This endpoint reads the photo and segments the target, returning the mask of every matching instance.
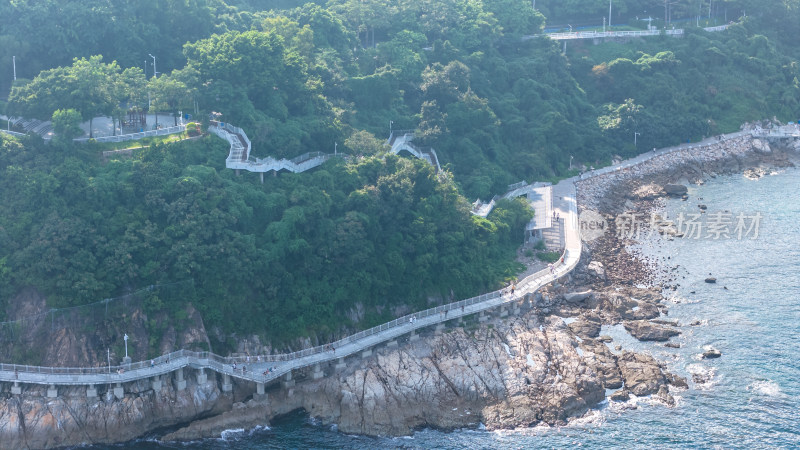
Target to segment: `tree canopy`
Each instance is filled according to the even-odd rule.
[[[233,333],[257,333],[277,343],[313,335],[320,341],[448,298],[477,294],[515,275],[514,251],[530,213],[520,202],[502,202],[486,220],[469,214],[469,202],[503,192],[511,182],[555,179],[613,158],[737,129],[745,121],[775,117],[782,121],[800,119],[800,52],[794,40],[800,33],[799,0],[715,0],[706,16],[732,23],[726,31],[708,32],[690,25],[709,4],[696,0],[670,2],[686,31],[681,38],[662,36],[619,42],[570,42],[567,47],[546,38],[524,38],[568,18],[601,25],[608,4],[592,0],[546,1],[506,0],[331,0],[324,4],[285,0],[266,10],[261,2],[210,0],[157,1],[17,0],[0,4],[0,73],[10,73],[10,56],[17,55],[19,81],[0,77],[0,89],[9,93],[6,113],[52,120],[60,137],[49,145],[34,136],[20,140],[0,135],[0,302],[27,285],[41,288],[54,305],[75,305],[119,294],[137,286],[192,279],[197,289],[183,297],[161,299],[164,305],[195,303],[221,343]],[[316,151],[349,153],[349,160],[333,159],[313,171],[267,178],[262,186],[253,175],[238,177],[223,167],[228,144],[213,137],[152,146],[134,152],[132,158],[99,164],[98,143],[71,144],[76,122],[101,115],[121,118],[128,108],[168,114],[187,109],[204,119],[212,111],[248,132],[254,156],[293,157]],[[386,141],[390,130],[415,130],[417,145],[434,147],[445,170],[437,174],[423,162],[387,155]],[[612,22],[641,28],[640,8],[655,16],[662,3],[614,0]],[[158,58],[159,77],[155,77],[150,53]]]

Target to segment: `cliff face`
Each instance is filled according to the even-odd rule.
[[[105,387],[97,386],[99,398],[86,398],[86,387],[59,388],[58,398],[45,398],[46,387],[26,386],[30,388],[18,396],[7,395],[0,403],[0,449],[43,448],[77,445],[84,443],[112,443],[132,440],[156,429],[188,422],[229,408],[232,402],[231,397],[221,396],[213,377],[209,377],[209,382],[202,385],[190,384],[184,391],[177,391],[169,381],[165,380],[160,390],[154,391],[150,382],[142,382],[126,385],[124,398],[118,399],[104,392]]]
[[[533,315],[466,332],[461,328],[453,329],[450,333],[395,350],[385,351],[339,378],[332,377],[303,388],[319,393],[314,403],[303,405],[311,414],[327,423],[336,423],[342,432],[375,435],[404,435],[416,428],[427,426],[446,429],[475,426],[482,422],[488,430],[542,424],[564,424],[569,417],[579,416],[605,398],[605,389],[620,388],[624,383],[641,384],[645,379],[647,385],[637,390],[638,395],[654,394],[667,383],[668,375],[656,360],[632,354],[613,354],[603,342],[576,337],[559,317],[551,317],[542,322]]]
[[[81,307],[52,310],[43,294],[33,287],[26,287],[9,299],[6,311],[7,320],[16,324],[0,329],[0,361],[21,364],[61,367],[106,367],[110,356],[111,363],[115,365],[120,363],[125,351],[124,335],[129,335],[128,348],[133,360],[147,360],[147,355],[168,353],[179,349],[191,349],[206,350],[210,348],[209,339],[200,313],[189,303],[182,312],[186,317],[179,325],[165,311],[149,317],[142,310],[142,296],[133,296],[112,302],[105,308],[102,303]],[[157,342],[159,346],[151,346],[151,342]]]
[[[669,384],[686,387],[684,380],[667,373],[663,364],[648,356],[612,349],[597,336],[600,320],[608,324],[609,318],[596,312],[599,304],[607,303],[608,291],[588,297],[583,305],[563,306],[556,302],[550,307],[559,315],[579,315],[578,319],[570,324],[556,315],[541,316],[532,312],[482,325],[472,324],[452,329],[440,336],[430,336],[397,348],[382,348],[369,358],[352,362],[348,368],[317,381],[305,381],[292,388],[271,390],[268,403],[247,402],[220,416],[199,421],[166,436],[164,440],[187,440],[218,435],[224,428],[249,427],[266,423],[270,417],[300,408],[326,424],[336,424],[341,432],[371,435],[406,435],[421,427],[448,429],[477,426],[482,422],[487,429],[505,429],[540,424],[563,424],[571,417],[579,416],[604,399],[606,390],[624,388],[624,392],[642,396],[652,394],[670,404]],[[642,307],[662,301],[658,293],[640,291],[636,295],[653,294],[649,299],[640,303]]]
[[[342,432],[372,435],[404,435],[425,426],[447,429],[485,425],[487,429],[511,428],[539,424],[562,424],[603,400],[607,389],[622,388],[638,396],[654,394],[669,404],[668,384],[686,385],[665,370],[663,364],[647,356],[613,350],[598,336],[599,324],[637,318],[631,315],[656,308],[663,299],[656,291],[606,289],[589,295],[571,296],[545,291],[537,302],[541,308],[486,324],[471,322],[451,329],[439,336],[431,335],[395,348],[379,348],[373,356],[363,360],[351,359],[349,366],[336,374],[332,366],[324,368],[328,376],[316,381],[304,380],[301,373],[296,374],[301,383],[291,388],[272,387],[265,402],[248,401],[255,387],[245,383],[235,385],[233,394],[221,394],[217,378],[209,372],[209,382],[197,386],[191,369],[185,369],[188,388],[178,392],[167,378],[159,390],[153,390],[150,380],[126,385],[124,399],[108,395],[109,386],[97,386],[99,398],[86,398],[86,387],[60,388],[58,398],[45,398],[45,387],[30,387],[20,396],[9,395],[9,385],[1,387],[5,398],[0,403],[0,448],[46,448],[87,443],[107,443],[127,441],[164,428],[192,422],[187,426],[162,437],[166,440],[186,440],[217,436],[225,429],[267,424],[272,417],[301,408],[327,424],[336,423]],[[578,318],[569,324],[559,316]],[[570,298],[578,303],[567,303],[563,298]]]

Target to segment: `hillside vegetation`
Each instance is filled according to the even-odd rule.
[[[192,302],[209,325],[229,334],[259,334],[278,345],[306,335],[320,341],[391,318],[401,312],[495,288],[520,270],[513,257],[531,213],[519,202],[503,202],[486,220],[471,216],[468,204],[476,198],[488,199],[518,180],[553,180],[612,158],[738,129],[743,121],[775,117],[782,121],[800,119],[800,68],[795,39],[800,33],[798,0],[730,1],[712,11],[736,21],[727,31],[712,33],[690,28],[682,39],[662,36],[625,42],[569,42],[565,55],[561,45],[544,38],[522,39],[545,28],[546,12],[563,18],[570,10],[593,16],[602,2],[575,0],[561,4],[541,0],[537,11],[529,0],[331,0],[326,3],[274,2],[283,9],[257,10],[262,2],[209,0],[157,1],[19,0],[0,4],[0,72],[10,73],[11,54],[17,57],[18,80],[0,79],[0,89],[9,93],[5,113],[54,120],[58,136],[48,144],[35,137],[18,140],[0,134],[0,303],[28,285],[44,291],[53,306],[79,305],[148,285],[192,279],[193,293],[150,302],[165,308]],[[130,109],[168,114],[191,112],[205,122],[210,111],[248,131],[255,156],[293,157],[313,150],[351,154],[307,173],[268,176],[263,186],[252,173],[237,177],[223,166],[228,146],[216,137],[149,146],[128,158],[101,164],[97,143],[73,144],[77,122],[102,115],[122,120]],[[418,145],[435,147],[445,170],[437,175],[425,162],[386,155],[384,143],[390,129],[416,129]],[[675,8],[694,11],[704,7],[698,0],[684,0]],[[621,19],[638,14],[628,2],[620,2]],[[158,78],[154,78],[151,54],[157,57]]]

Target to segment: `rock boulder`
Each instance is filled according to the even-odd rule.
[[[627,321],[622,324],[629,332],[632,336],[641,341],[666,341],[671,337],[679,335],[680,331],[668,326],[660,325],[643,320],[638,320],[634,321]]]
[[[688,189],[686,186],[679,184],[666,184],[664,187],[664,191],[671,196],[680,197],[688,193]]]

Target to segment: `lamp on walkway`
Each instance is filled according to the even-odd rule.
[[[125,347],[125,356],[123,359],[123,364],[129,364],[131,363],[131,359],[128,355],[128,340],[129,338],[127,334],[124,335]]]
[[[158,74],[156,67],[156,57],[151,54],[148,54],[149,56],[153,58],[154,74],[154,78],[157,78],[157,74]]]

